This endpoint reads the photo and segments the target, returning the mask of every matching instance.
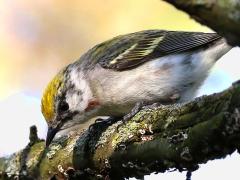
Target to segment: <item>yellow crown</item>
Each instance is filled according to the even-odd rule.
[[[55,104],[55,99],[58,92],[62,89],[63,85],[63,73],[61,72],[59,73],[58,73],[48,85],[45,90],[43,94],[42,100],[41,102],[41,106],[42,112],[47,122],[49,122],[53,120],[55,111],[54,112]]]

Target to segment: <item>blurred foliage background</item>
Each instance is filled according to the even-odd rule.
[[[81,54],[96,44],[118,35],[142,30],[151,29],[185,30],[190,31],[210,31],[209,29],[200,25],[191,19],[185,14],[175,9],[171,6],[159,0],[82,0],[73,1],[59,0],[2,0],[0,3],[0,82],[0,99],[15,93],[19,91],[23,91],[34,95],[40,97],[43,90],[47,83],[60,68],[79,58]]]

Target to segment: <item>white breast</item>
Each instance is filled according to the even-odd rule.
[[[191,100],[195,95],[199,87],[206,78],[211,67],[214,65],[215,61],[232,48],[223,43],[203,51],[192,54],[188,53],[171,55],[156,59],[148,62],[134,69],[123,71],[115,71],[102,68],[99,64],[91,73],[90,78],[92,82],[91,86],[94,90],[95,95],[100,99],[101,103],[107,107],[104,110],[106,114],[104,115],[119,114],[124,114],[130,111],[134,104],[141,101],[154,102],[158,101],[161,102],[169,101],[173,97],[177,97],[178,94],[180,98],[177,102],[183,102]]]

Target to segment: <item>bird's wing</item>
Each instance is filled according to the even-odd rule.
[[[208,46],[216,40],[222,37],[215,33],[189,32],[162,31],[158,30],[150,30],[148,31],[143,31],[117,37],[98,45],[90,51],[91,57],[87,57],[98,63],[104,68],[114,69],[119,71],[129,69],[137,66],[147,61],[168,55],[185,52],[197,49],[210,47]]]

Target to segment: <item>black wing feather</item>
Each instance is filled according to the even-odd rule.
[[[87,55],[92,55],[87,59],[94,59],[95,62],[100,64],[102,67],[117,70],[119,71],[129,69],[137,66],[147,61],[168,55],[186,52],[202,48],[207,48],[215,41],[222,37],[215,33],[189,32],[151,30],[148,31],[143,31],[126,35],[120,36],[99,45],[93,48]],[[94,52],[100,51],[101,48],[101,53],[93,56]]]

